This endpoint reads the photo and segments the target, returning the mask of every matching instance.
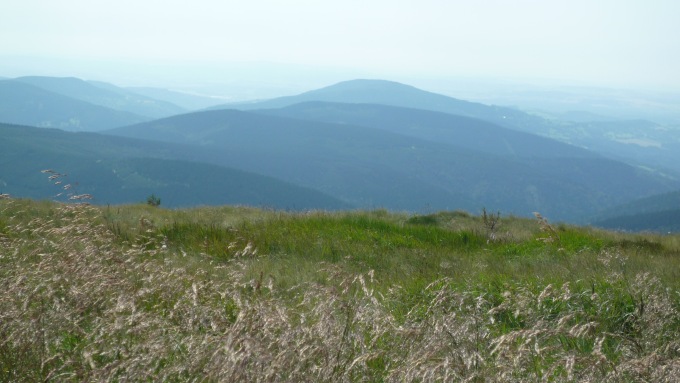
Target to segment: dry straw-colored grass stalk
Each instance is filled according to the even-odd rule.
[[[96,223],[99,211],[91,206],[60,204],[47,217],[28,220],[8,217],[0,254],[0,381],[183,381],[304,382],[405,381],[428,382],[457,381],[484,382],[540,381],[553,382],[626,382],[630,381],[673,382],[680,376],[680,334],[678,330],[677,293],[664,288],[653,276],[642,274],[630,281],[613,272],[606,282],[593,287],[570,284],[538,286],[521,283],[508,284],[500,294],[476,285],[464,290],[451,279],[438,279],[423,290],[420,299],[403,315],[394,315],[403,296],[398,285],[384,296],[374,291],[373,273],[354,275],[335,265],[319,264],[319,273],[331,282],[325,284],[307,283],[279,291],[275,282],[263,274],[252,280],[247,278],[248,261],[261,256],[249,242],[228,261],[216,261],[208,255],[181,256],[149,227],[143,228],[143,239],[123,244],[105,225]],[[609,261],[618,254],[604,254]]]

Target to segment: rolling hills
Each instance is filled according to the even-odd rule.
[[[128,112],[115,110],[55,93],[29,84],[13,80],[2,80],[0,84],[0,122],[15,124],[55,128],[72,131],[97,131],[131,124],[149,120],[148,118]]]
[[[536,135],[509,129],[480,119],[427,110],[374,104],[336,103],[311,101],[276,109],[253,110],[258,113],[330,123],[359,126],[384,130],[393,133],[425,140],[442,143],[501,156],[508,156],[522,158],[553,157],[595,158],[600,156],[588,150]]]
[[[118,204],[144,201],[149,195],[154,194],[162,199],[162,205],[170,207],[231,204],[267,207],[292,210],[349,208],[351,206],[322,193],[268,177],[229,168],[192,161],[190,151],[187,146],[148,142],[89,133],[70,133],[59,130],[0,124],[0,192],[22,197],[41,199],[55,198],[58,193],[92,194],[96,204]],[[68,175],[60,185],[53,185],[40,170],[51,169]],[[62,189],[65,184],[71,184],[71,189],[67,191]]]
[[[0,122],[15,124],[56,128],[71,131],[98,131],[183,113],[188,110],[168,102],[138,94],[134,91],[103,82],[81,80],[77,78],[63,77],[26,76],[13,79],[0,80]],[[186,96],[188,100],[196,97]]]
[[[644,165],[670,174],[676,178],[680,173],[680,140],[680,127],[661,125],[649,122],[612,120],[604,121],[592,121],[586,120],[572,121],[529,113],[513,108],[470,102],[426,91],[404,84],[382,80],[351,80],[301,94],[254,102],[229,104],[213,107],[213,109],[228,108],[243,110],[284,108],[296,104],[315,101],[339,103],[368,103],[427,110],[474,118],[493,123],[503,127],[541,136],[590,149],[609,157],[635,165]]]
[[[407,85],[392,81],[380,80],[359,79],[342,82],[326,87],[306,92],[298,95],[281,97],[269,100],[219,105],[210,109],[235,109],[244,110],[280,108],[308,101],[319,101],[341,103],[359,103],[378,104],[434,111],[475,118],[496,123],[502,126],[510,127],[520,130],[536,130],[546,125],[546,121],[542,119],[511,108],[496,106],[492,106],[461,100],[435,93],[429,92]]]
[[[108,83],[95,81],[85,81],[77,78],[69,77],[64,78],[58,77],[29,76],[16,78],[15,81],[26,83],[34,86],[78,100],[105,107],[110,109],[132,113],[151,119],[160,118],[182,113],[187,110],[171,103],[144,96],[129,90]]]
[[[102,162],[108,170],[115,161],[129,161],[120,167],[141,175],[143,164],[132,160],[147,157],[162,161],[181,161],[173,166],[188,171],[185,160],[204,167],[217,166],[213,171],[222,174],[224,167],[259,174],[325,193],[330,207],[347,206],[414,211],[461,209],[477,212],[485,208],[526,216],[537,210],[553,219],[584,223],[601,211],[652,195],[676,190],[680,184],[675,174],[641,166],[632,166],[585,149],[527,132],[559,128],[558,123],[512,109],[463,101],[393,82],[378,80],[353,80],[293,96],[258,102],[222,105],[206,111],[182,114],[182,107],[105,83],[68,78],[24,77],[0,82],[0,121],[16,124],[61,128],[66,130],[101,131],[111,135],[88,139],[99,143],[75,147],[64,144],[65,140],[25,139],[38,152],[55,159],[54,147],[71,148],[58,151],[66,158],[85,151],[92,156],[111,155]],[[180,184],[167,179],[161,163],[155,161],[138,180],[153,178],[151,169],[158,171],[158,182],[147,182],[146,187]],[[201,104],[213,101],[156,89],[145,89],[147,93]],[[148,141],[127,141],[112,136],[121,136]],[[183,194],[179,200],[185,201],[190,194]],[[209,174],[206,167],[198,174]],[[104,193],[101,198],[116,198]],[[162,191],[171,194],[169,186]],[[170,115],[160,119],[151,117]]]
[[[601,209],[658,192],[672,190],[678,183],[640,169],[556,143],[553,147],[562,149],[563,155],[554,150],[542,153],[539,147],[533,151],[526,146],[511,151],[522,155],[509,156],[451,144],[451,137],[423,139],[371,127],[322,122],[233,110],[216,110],[187,114],[111,130],[105,133],[144,139],[180,143],[191,143],[221,153],[209,161],[282,179],[319,190],[344,200],[358,207],[382,207],[398,210],[421,211],[432,209],[463,209],[478,211],[485,207],[511,214],[529,215],[534,211],[540,211],[554,219],[579,220]],[[475,122],[469,130],[468,142],[484,142],[485,129],[474,129],[480,122]],[[445,126],[433,127],[428,131],[444,135]],[[520,145],[522,140],[515,140],[515,145]]]

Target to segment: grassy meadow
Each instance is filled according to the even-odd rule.
[[[427,215],[413,215],[383,210],[297,213],[232,206],[171,210],[142,205],[100,207],[5,198],[0,200],[0,381],[184,381],[433,382],[459,381],[478,382],[674,382],[680,375],[680,235],[627,234],[552,223],[539,216],[536,220],[488,213],[440,212]]]

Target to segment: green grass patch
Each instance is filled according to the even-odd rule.
[[[481,217],[459,212],[442,212],[418,217],[383,210],[369,211],[293,213],[237,207],[172,210],[141,205],[97,207],[3,199],[0,203],[0,281],[2,289],[0,304],[0,378],[10,381],[81,380],[187,381],[198,377],[216,381],[288,380],[345,381],[493,380],[506,375],[522,380],[581,381],[668,381],[677,356],[673,347],[680,335],[680,242],[676,236],[617,233],[566,225],[546,229],[546,223],[514,217],[499,217],[492,227]],[[281,365],[281,372],[267,368]]]

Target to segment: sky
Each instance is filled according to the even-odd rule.
[[[0,76],[10,77],[31,74],[89,76],[101,79],[144,83],[161,82],[176,77],[205,81],[218,76],[219,68],[230,68],[235,73],[251,67],[248,75],[275,82],[277,77],[333,74],[337,77],[354,75],[380,77],[470,77],[548,81],[560,83],[680,91],[680,1],[674,0],[330,0],[194,0],[190,1],[168,0],[1,0],[0,5]]]

